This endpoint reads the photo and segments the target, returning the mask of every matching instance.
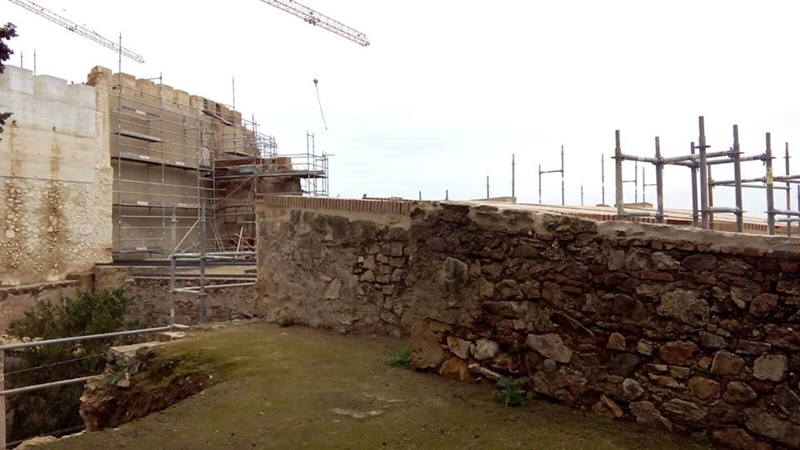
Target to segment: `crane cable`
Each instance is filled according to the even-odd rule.
[[[323,110],[320,97],[318,86],[318,79],[315,78],[313,81],[314,83],[318,101],[319,106],[322,119],[326,132],[328,129]]]

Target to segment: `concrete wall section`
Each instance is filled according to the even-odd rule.
[[[261,315],[275,319],[283,315],[308,324],[347,331],[379,332],[397,336],[411,335],[415,365],[460,380],[475,380],[478,369],[512,377],[529,377],[529,389],[546,398],[603,415],[634,420],[661,429],[686,433],[703,432],[724,449],[800,448],[800,292],[800,250],[792,239],[682,229],[668,226],[593,221],[498,206],[408,202],[409,214],[386,215],[372,202],[267,197],[259,212],[259,263],[258,308]]]
[[[68,85],[65,80],[43,75],[34,77],[28,70],[7,66],[4,74],[0,75],[0,111],[12,112],[0,141],[0,256],[0,285],[16,285],[61,280],[69,273],[90,270],[95,263],[110,261],[111,233],[111,168],[109,163],[107,106],[104,95],[94,95],[107,86]]]

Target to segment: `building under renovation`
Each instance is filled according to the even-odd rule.
[[[256,122],[223,104],[153,81],[95,66],[84,84],[69,84],[64,80],[9,66],[0,80],[0,110],[13,112],[0,142],[0,177],[4,188],[0,194],[0,260],[0,285],[8,286],[63,280],[68,274],[89,271],[97,263],[166,259],[173,250],[253,250],[255,243],[254,199],[257,193],[284,193],[319,196],[327,195],[327,155],[315,150],[314,135],[308,134],[306,152],[280,155],[275,137],[260,130]]]

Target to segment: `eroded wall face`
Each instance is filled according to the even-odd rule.
[[[91,270],[95,263],[109,262],[111,255],[111,187],[112,175],[109,159],[104,95],[96,95],[96,90],[106,88],[74,84],[47,75],[33,76],[31,71],[8,66],[0,78],[0,111],[12,112],[0,142],[0,285],[16,285],[61,280],[69,273]]]
[[[466,381],[477,379],[479,367],[509,377],[530,377],[530,390],[554,401],[676,432],[706,432],[722,448],[764,448],[765,442],[800,449],[800,281],[798,274],[800,253],[794,240],[609,222],[598,223],[569,217],[457,204],[413,204],[405,222],[387,223],[388,214],[364,214],[359,204],[328,199],[329,204],[268,206],[260,210],[258,309],[269,319],[286,315],[299,322],[346,331],[381,332],[397,336],[411,335],[415,366]]]

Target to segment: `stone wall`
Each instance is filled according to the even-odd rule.
[[[8,65],[0,78],[0,111],[13,113],[0,137],[0,214],[0,285],[18,285],[63,280],[67,273],[89,271],[95,263],[111,261],[111,169],[108,148],[107,104],[104,95],[95,95],[98,90],[108,89],[106,85],[92,86],[67,84],[65,80],[45,75],[34,76],[30,71]]]
[[[401,206],[332,199],[309,201],[267,196],[259,212],[259,258],[258,313],[271,319],[286,315],[306,324],[348,331],[373,332],[412,337],[415,365],[463,380],[473,380],[479,368],[514,377],[529,377],[533,392],[558,402],[682,433],[706,432],[721,447],[749,449],[779,447],[800,448],[800,332],[800,284],[797,276],[800,257],[797,241],[787,238],[738,235],[654,225],[593,221],[508,208],[464,204],[403,202]]]
[[[168,276],[158,278],[148,277],[137,277],[133,275],[134,268],[121,266],[97,266],[95,273],[95,289],[116,288],[124,288],[125,293],[133,298],[136,309],[135,313],[140,319],[148,321],[148,325],[159,326],[168,324],[169,316],[169,301],[170,281]],[[252,285],[207,290],[206,306],[207,322],[215,322],[254,318],[256,314],[255,290]],[[188,325],[197,324],[199,320],[199,304],[196,294],[178,293],[175,297],[175,320],[177,324]],[[207,284],[211,285],[239,283],[248,281],[240,279],[227,279],[209,274]],[[177,279],[176,283],[178,287],[199,286],[199,280]]]

